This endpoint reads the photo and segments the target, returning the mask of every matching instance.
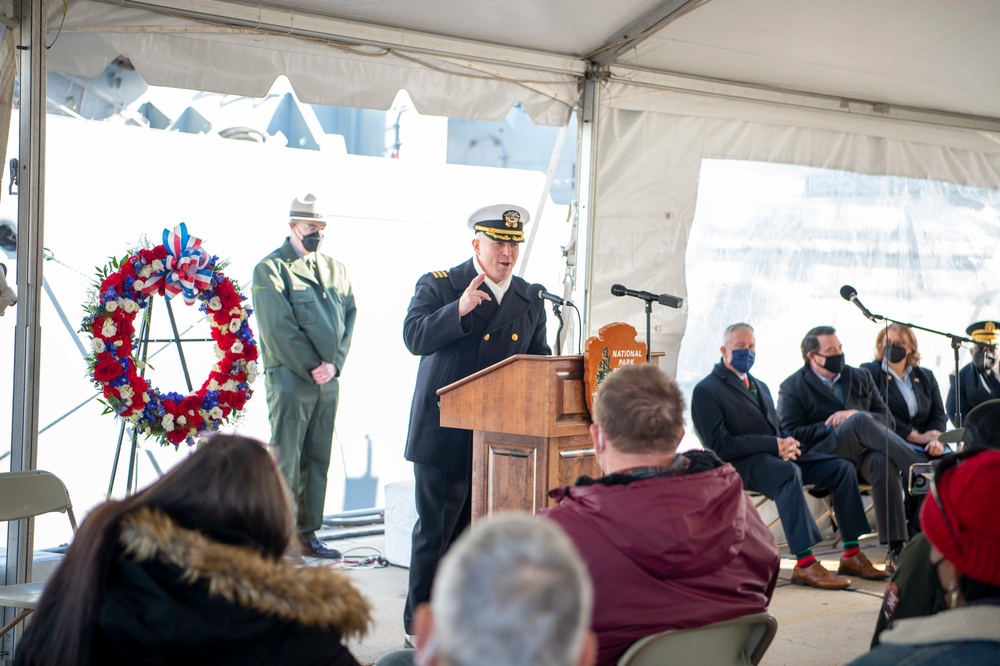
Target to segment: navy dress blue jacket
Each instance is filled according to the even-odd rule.
[[[473,261],[469,260],[447,271],[436,271],[423,275],[418,281],[404,322],[403,339],[408,350],[420,359],[411,409],[405,455],[406,460],[457,474],[468,474],[471,468],[471,431],[441,427],[438,389],[516,354],[548,355],[552,352],[546,341],[546,319],[542,300],[528,300],[526,280],[514,277],[500,304],[492,296],[463,317],[458,317],[458,300],[477,274]],[[515,399],[515,396],[498,396],[498,400]],[[485,283],[479,289],[490,293]]]

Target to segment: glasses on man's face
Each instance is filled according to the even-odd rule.
[[[946,456],[940,460],[931,479],[930,488],[931,494],[945,522],[947,528],[960,553],[963,552],[962,544],[958,537],[957,530],[952,522],[937,488],[937,481],[943,477],[945,473],[957,466],[964,461],[979,453],[983,449],[973,449]]]

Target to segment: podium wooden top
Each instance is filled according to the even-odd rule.
[[[583,356],[544,356],[519,354],[508,358],[438,390],[441,412],[441,425],[447,427],[545,437],[586,434],[591,421],[583,396]]]
[[[586,403],[583,376],[583,356],[544,356],[519,354],[510,357],[442,388],[437,391],[440,401],[441,425],[446,427],[543,437],[558,437],[586,434],[591,423],[590,414]],[[662,352],[652,356],[662,356]]]

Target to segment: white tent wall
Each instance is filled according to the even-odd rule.
[[[591,335],[604,322],[627,321],[643,334],[645,323],[642,302],[605,297],[613,283],[686,297],[685,254],[696,207],[701,163],[704,158],[747,160],[828,168],[869,174],[920,178],[995,189],[1000,187],[1000,134],[914,123],[776,107],[617,85],[605,88],[600,117],[592,253],[589,276]],[[686,308],[680,311],[654,306],[652,322],[652,349],[667,352],[662,364],[670,371],[676,370],[676,357],[686,325]],[[673,114],[674,108],[700,111],[715,118]],[[761,120],[736,120],[725,117],[741,113]]]

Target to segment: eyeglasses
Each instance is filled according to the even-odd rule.
[[[948,471],[982,451],[983,449],[967,450],[941,458],[931,479],[930,486],[931,494],[945,522],[947,528],[960,553],[963,553],[962,543],[958,537],[958,533],[948,514],[943,501],[937,489],[937,483]]]

